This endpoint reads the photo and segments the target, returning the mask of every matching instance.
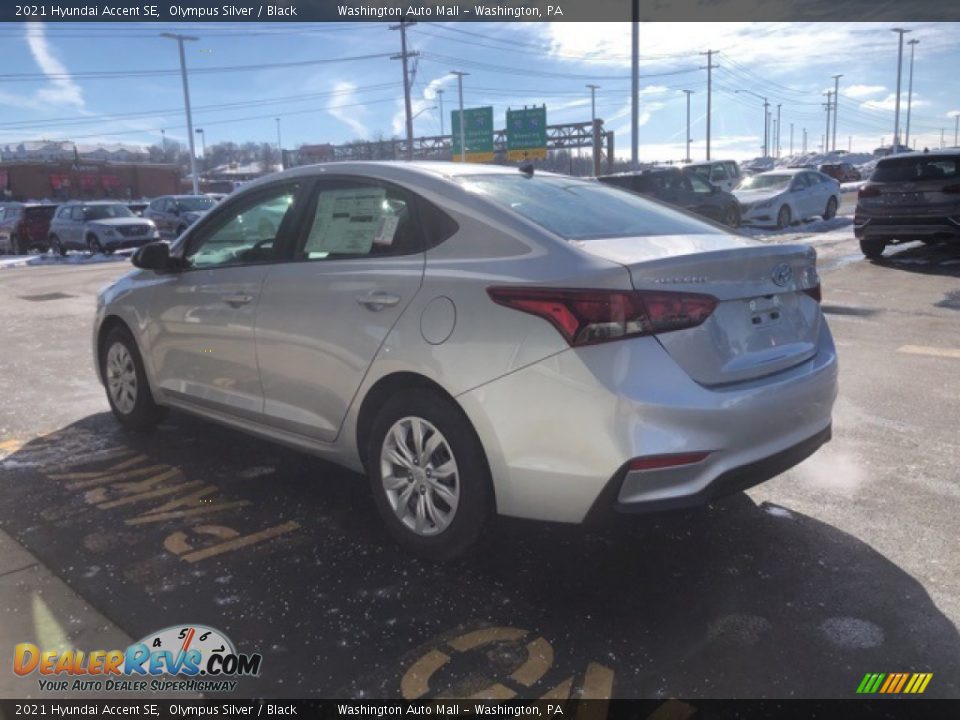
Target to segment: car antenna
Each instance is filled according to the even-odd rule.
[[[518,169],[524,175],[528,178],[534,176],[534,166],[532,162],[527,161],[521,164]]]

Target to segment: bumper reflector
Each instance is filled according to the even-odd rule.
[[[628,467],[628,471],[636,471],[655,470],[698,463],[705,459],[710,453],[708,452],[700,452],[698,453],[689,453],[648,456],[634,459],[629,462]]]

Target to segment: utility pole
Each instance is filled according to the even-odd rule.
[[[807,129],[803,127],[802,132],[802,153],[805,154],[807,153]]]
[[[204,129],[198,127],[195,131],[196,134],[200,135],[201,139],[201,153],[204,160],[204,164],[206,164],[205,135]]]
[[[768,158],[772,156],[771,148],[772,142],[771,126],[772,122],[772,112],[767,109],[767,104],[765,101],[765,124],[764,131],[765,135],[764,140],[764,157]]]
[[[591,130],[592,150],[594,177],[600,174],[600,143],[596,115],[595,97],[596,91],[600,86],[593,84],[587,84],[586,87],[591,91]],[[579,148],[578,150],[578,159],[579,157]],[[572,161],[572,152],[571,154],[571,163]]]
[[[897,27],[891,30],[898,33],[899,47],[898,53],[897,74],[895,105],[895,121],[892,154],[897,154],[900,143],[899,134],[900,106],[901,87],[903,48],[903,35],[911,31]]]
[[[794,124],[790,122],[790,156],[792,157],[794,153]]]
[[[831,143],[833,151],[836,151],[837,120],[838,116],[837,112],[839,96],[839,79],[844,76],[841,74],[832,76],[835,81],[835,86],[833,98],[833,130],[832,141]]]
[[[711,158],[711,124],[712,102],[712,70],[715,67],[712,62],[712,56],[719,51],[710,50],[699,53],[708,57],[708,63],[706,67],[700,69],[706,69],[708,77],[707,90],[706,136],[706,159],[708,162]]]
[[[830,136],[830,130],[832,99],[833,91],[827,91],[826,96],[827,96],[826,111],[827,112],[826,119],[826,130],[825,139],[821,149],[825,154],[828,150],[828,143]]]
[[[444,129],[443,97],[444,91],[441,87],[435,91],[438,98],[440,115],[440,133],[442,137],[445,134]]]
[[[461,162],[466,162],[465,131],[463,92],[463,77],[470,74],[469,73],[458,71],[451,71],[451,74],[456,75],[458,79],[459,109],[459,130],[461,153]]]
[[[631,92],[631,162],[634,170],[638,165],[639,131],[639,19],[639,0],[632,0],[632,13],[631,24],[632,32],[631,45],[632,49]]]
[[[782,129],[781,120],[781,104],[777,104],[777,109],[776,139],[776,157],[779,159],[781,155],[781,133]]]
[[[185,106],[190,154],[190,166],[192,182],[192,190],[194,195],[199,194],[199,186],[197,174],[194,132],[192,121],[187,71],[185,59],[184,46],[184,41],[196,41],[200,38],[174,33],[161,33],[161,37],[177,40],[178,46]]]
[[[695,92],[691,90],[684,90],[682,91],[686,96],[686,149],[685,162],[691,162],[690,150],[691,144],[691,96]]]
[[[913,39],[907,43],[911,46],[909,75],[908,88],[908,98],[906,122],[905,135],[905,144],[909,149],[910,143],[910,126],[911,118],[912,96],[913,75],[914,65],[914,56],[915,46],[920,43],[918,39]]]
[[[408,53],[406,41],[406,28],[415,24],[415,22],[401,20],[399,25],[390,26],[391,30],[399,29],[401,34],[401,54],[393,56],[390,59],[401,59],[404,85],[406,132],[407,150],[406,155],[408,160],[413,160],[413,129],[410,76],[408,70],[408,57],[418,57],[418,52]]]
[[[777,158],[777,149],[778,125],[776,119],[772,119],[771,122],[771,137],[772,153],[772,157]],[[771,113],[771,118],[772,118],[772,111]]]

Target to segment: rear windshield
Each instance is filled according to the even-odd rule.
[[[553,233],[568,240],[582,240],[639,236],[660,236],[684,234],[715,234],[719,231],[711,226],[633,194],[595,182],[560,177],[542,176],[526,177],[520,173],[513,175],[506,174],[465,176],[457,178],[466,190],[506,207]]]
[[[907,157],[885,160],[878,163],[870,179],[877,182],[889,182],[931,180],[947,178],[954,179],[960,177],[958,170],[960,158],[952,156],[939,156],[931,155],[920,157]]]
[[[32,219],[35,218],[52,218],[53,214],[56,209],[56,206],[49,206],[45,207],[30,207],[25,209],[25,216]]]

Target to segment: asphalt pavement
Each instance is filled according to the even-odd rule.
[[[865,672],[933,672],[926,696],[960,697],[960,543],[956,510],[960,488],[960,322],[960,248],[909,246],[889,249],[880,263],[861,259],[846,218],[825,226],[801,227],[765,239],[771,242],[811,241],[820,251],[826,313],[840,349],[841,383],[832,442],[803,464],[764,485],[694,512],[622,518],[599,530],[499,519],[481,549],[466,560],[438,567],[407,556],[392,544],[380,524],[362,478],[319,460],[175,412],[152,433],[130,434],[117,429],[93,372],[90,338],[95,292],[129,267],[123,262],[32,265],[0,269],[0,492],[0,527],[123,635],[135,639],[171,625],[202,622],[225,632],[241,651],[264,653],[261,677],[241,681],[238,696],[417,697],[476,694],[497,697],[852,697]],[[4,600],[23,608],[25,633],[39,619],[28,590]]]

